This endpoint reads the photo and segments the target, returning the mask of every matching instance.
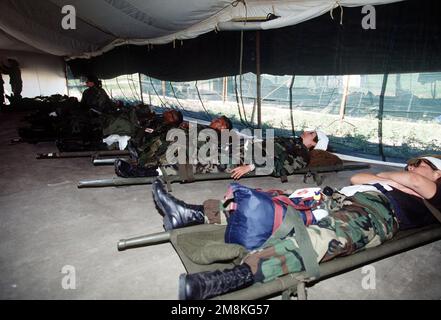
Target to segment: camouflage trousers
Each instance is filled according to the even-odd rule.
[[[142,166],[156,166],[160,163],[166,163],[166,151],[169,144],[168,143],[163,136],[156,136],[148,141],[143,145],[139,147],[140,151],[139,153],[138,164]]]
[[[5,103],[4,96],[4,83],[1,73],[0,75],[0,106]]]
[[[178,175],[178,165],[174,165],[168,164],[166,151],[170,144],[166,141],[164,136],[158,136],[153,138],[141,147],[139,148],[142,150],[139,155],[138,164],[142,166],[160,166],[163,168],[167,175]],[[203,163],[198,163],[193,165],[193,174],[217,173],[224,172],[227,168],[227,166],[213,163],[201,164]]]
[[[346,198],[341,207],[332,212],[326,217],[319,221],[317,225],[309,225],[306,229],[317,255],[317,262],[323,262],[328,261],[339,256],[349,255],[367,248],[375,247],[392,238],[398,230],[398,224],[389,202],[382,194],[374,192],[362,192]],[[270,281],[280,276],[290,273],[300,272],[305,270],[299,247],[294,237],[287,237],[266,248],[252,251],[244,258],[243,262],[249,265],[254,275],[255,281],[262,282]],[[220,217],[215,214],[216,203],[212,200],[204,202],[205,209],[210,211],[205,211],[211,223],[220,221]]]

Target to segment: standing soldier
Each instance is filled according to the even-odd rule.
[[[101,82],[95,75],[87,75],[86,85],[88,88],[83,92],[81,101],[81,105],[99,113],[107,111],[111,106],[111,102],[106,92],[102,87]]]
[[[4,96],[4,83],[1,73],[2,75],[1,65],[0,67],[0,110],[4,105],[4,101],[5,103]]]
[[[1,63],[0,68],[0,73],[7,74],[10,78],[9,82],[11,86],[12,95],[8,98],[12,104],[13,103],[21,99],[22,87],[22,81],[20,67],[18,61],[9,58]],[[4,82],[0,74],[0,105],[4,105],[4,91],[3,86]]]

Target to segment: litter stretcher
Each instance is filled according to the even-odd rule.
[[[193,170],[191,165],[183,165],[179,167],[178,175],[167,175],[164,170],[160,170],[164,173],[162,177],[167,184],[168,191],[171,191],[171,183],[189,183],[197,181],[223,180],[232,178],[230,173],[219,173],[193,174]],[[297,170],[294,174],[303,174],[304,176],[303,180],[306,184],[308,178],[312,177],[314,181],[317,185],[322,185],[324,178],[321,173],[337,172],[342,171],[366,169],[370,167],[369,165],[365,164],[343,163],[338,165],[309,167]],[[156,177],[128,178],[112,177],[114,178],[91,180],[85,180],[79,181],[78,188],[114,187],[121,186],[152,184]],[[242,177],[242,178],[253,178],[262,177],[262,175],[257,175],[253,172]],[[287,182],[287,176],[281,178],[281,182]]]
[[[267,298],[276,295],[282,295],[282,299],[288,299],[292,296],[296,296],[300,300],[307,299],[306,287],[340,274],[380,260],[418,247],[441,239],[441,224],[433,224],[422,228],[400,231],[390,240],[377,247],[367,249],[355,254],[339,258],[319,264],[320,277],[311,281],[304,272],[289,274],[266,283],[257,283],[249,287],[212,298],[222,300],[247,300]],[[171,243],[179,256],[187,272],[192,273],[207,271],[221,270],[234,267],[233,263],[196,264],[185,254],[180,240],[184,234],[189,235],[200,232],[209,232],[223,241],[224,234],[226,226],[205,224],[175,230],[120,240],[117,245],[119,251],[169,242]]]
[[[102,151],[89,151],[69,152],[65,152],[43,153],[39,153],[36,155],[36,159],[50,159],[71,158],[81,158],[88,157],[97,158],[102,157],[125,156],[130,154],[127,150],[104,150]]]

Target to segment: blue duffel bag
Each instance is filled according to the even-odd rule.
[[[312,199],[290,199],[286,196],[283,196],[284,192],[279,190],[269,190],[265,191],[258,189],[249,188],[238,183],[231,183],[226,194],[225,199],[231,199],[234,203],[233,209],[227,215],[227,226],[225,234],[225,242],[239,244],[249,250],[253,250],[261,247],[270,236],[279,228],[282,223],[286,213],[287,206],[291,206],[298,210],[306,226],[317,223],[311,210],[318,205],[319,202]]]

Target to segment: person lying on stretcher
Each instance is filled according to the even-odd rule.
[[[377,174],[359,173],[351,177],[351,185],[331,194],[333,206],[329,206],[329,215],[309,225],[305,221],[307,233],[311,241],[318,262],[325,262],[339,256],[349,255],[364,249],[377,246],[393,237],[397,231],[437,223],[436,219],[429,209],[430,205],[441,211],[441,156],[417,157],[409,160],[404,172],[382,172]],[[243,259],[241,264],[233,268],[222,271],[206,272],[191,274],[181,274],[180,279],[179,299],[205,299],[249,286],[256,282],[267,282],[285,274],[305,271],[304,260],[300,253],[299,246],[294,237],[289,236],[263,248],[253,248]],[[244,215],[249,214],[248,218],[258,215],[261,208],[271,208],[264,197],[260,197],[262,191],[247,188],[236,183],[230,185],[233,197],[226,195],[225,199],[234,199],[234,204],[217,200],[207,200],[201,205],[190,205],[168,194],[159,178],[152,186],[153,199],[164,216],[164,226],[166,230],[204,223],[222,223],[222,214],[228,215],[227,232],[234,232],[240,219],[231,222],[239,213]],[[262,203],[254,203],[249,207],[247,201],[240,193],[246,189],[247,194]],[[270,209],[264,215],[275,216],[274,212]],[[241,209],[253,207],[248,212],[241,212]],[[285,204],[293,203],[285,199]],[[272,225],[269,225],[271,235]],[[247,247],[247,243],[240,243]],[[245,235],[239,234],[239,238]]]
[[[298,170],[305,168],[309,163],[311,158],[310,151],[314,149],[327,150],[329,138],[320,130],[306,130],[298,137],[277,137],[265,140],[261,143],[255,143],[248,137],[240,141],[238,151],[230,144],[222,144],[220,136],[227,130],[231,136],[239,137],[236,131],[232,131],[232,123],[227,117],[223,116],[213,120],[208,128],[213,129],[215,134],[218,138],[216,142],[199,140],[195,146],[198,156],[197,161],[190,160],[190,149],[187,145],[191,142],[186,142],[185,153],[185,163],[193,163],[193,174],[223,173],[230,173],[232,178],[236,180],[255,170],[265,171],[264,175],[271,175],[277,177],[283,177],[293,174]],[[161,167],[169,175],[178,175],[178,166],[170,164],[167,155],[169,150],[176,142],[167,140],[167,132],[163,133],[149,140],[142,153],[138,152],[129,144],[132,161],[119,160],[115,162],[115,173],[121,177],[141,177],[158,176],[157,168]],[[254,149],[259,149],[264,164],[260,165],[253,159],[246,160],[246,154],[260,153]],[[200,160],[201,150],[206,150],[209,145],[210,155]],[[224,163],[221,155],[224,151],[229,152],[228,163]],[[189,129],[181,126],[188,140],[192,136]],[[212,160],[211,149],[218,151],[218,155],[214,156],[217,161]],[[205,128],[198,125],[198,132]],[[267,148],[268,143],[272,144],[271,148]],[[268,159],[274,160],[270,164]]]

